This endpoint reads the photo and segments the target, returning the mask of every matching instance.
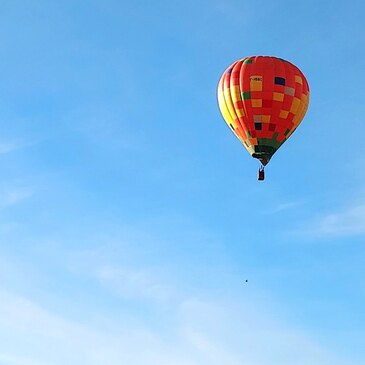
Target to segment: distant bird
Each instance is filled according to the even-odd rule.
[[[246,278],[245,282],[247,283],[248,281]]]

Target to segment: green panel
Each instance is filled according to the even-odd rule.
[[[271,155],[275,153],[276,152],[276,148],[272,146],[264,145],[256,145],[258,146],[254,146],[255,152],[256,153],[261,154],[259,153]]]
[[[270,139],[266,138],[259,138],[258,140],[258,144],[261,146],[270,146],[274,148],[275,148],[275,150],[279,148],[281,144],[282,143],[278,142],[274,137]]]
[[[251,92],[247,91],[249,92],[242,92],[241,95],[243,100],[246,100],[251,99]]]
[[[243,62],[245,64],[252,64],[253,62],[253,60],[252,59],[248,59]]]

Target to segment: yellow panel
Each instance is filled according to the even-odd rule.
[[[308,95],[304,94],[302,94],[301,101],[307,103],[309,102],[309,93]]]
[[[236,109],[236,113],[239,118],[246,116],[245,115],[245,114],[243,109]]]
[[[301,100],[298,98],[294,97],[293,100],[290,111],[291,113],[296,114],[296,112],[300,104]]]
[[[232,83],[230,89],[231,101],[232,99],[235,115],[236,113],[237,117],[241,117],[245,116],[244,110],[243,108],[239,108],[235,105],[234,104],[237,102],[242,101],[240,88],[239,85],[232,85]]]
[[[251,76],[250,79],[250,90],[253,91],[262,91],[262,76],[258,75],[254,76]]]
[[[269,123],[270,121],[271,116],[269,115],[262,115],[262,122],[265,123]]]
[[[284,110],[281,110],[280,113],[279,117],[285,119],[288,117],[289,112]]]
[[[233,103],[231,97],[230,88],[225,88],[224,91],[224,99],[228,110],[231,116],[232,120],[235,120],[237,117]]]
[[[295,78],[295,82],[301,84],[302,84],[302,80],[301,76],[296,75]]]
[[[233,102],[236,102],[241,100],[241,96],[240,89],[238,85],[234,85],[236,86],[231,86],[230,91],[231,89],[230,93],[231,91],[231,97]]]
[[[301,102],[298,108],[297,112],[294,117],[293,119],[294,127],[297,127],[300,123],[303,117],[305,109],[305,104],[302,102]]]
[[[284,94],[282,93],[274,92],[273,95],[273,100],[278,101],[283,101],[284,99]]]
[[[303,95],[299,106],[293,119],[294,126],[297,127],[300,123],[304,117],[305,114],[307,110],[308,106],[309,97],[307,95]]]
[[[292,123],[293,121],[294,126],[297,126],[298,125],[300,121],[301,111],[303,108],[303,107],[302,103],[301,103],[298,109],[297,113],[294,117]]]
[[[304,117],[308,108],[308,98],[306,101],[301,103],[301,109],[297,123],[298,126]]]
[[[253,99],[251,100],[252,104],[252,107],[262,107],[262,99]]]
[[[254,152],[254,147],[252,146],[248,147],[244,146],[247,148],[245,149],[249,151],[248,152],[252,155]]]
[[[218,96],[218,102],[221,113],[227,124],[231,124],[230,123],[233,125],[234,121],[230,113],[226,104],[224,96],[222,91],[220,90],[219,89]]]
[[[251,155],[254,153],[254,147],[251,145],[249,140],[244,140],[246,141],[241,140],[241,141],[243,145],[246,149]]]

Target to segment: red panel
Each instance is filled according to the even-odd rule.
[[[303,85],[298,83],[296,83],[295,86],[295,92],[294,96],[300,99],[302,97],[303,89]]]
[[[263,99],[262,103],[262,107],[265,108],[271,108],[272,106],[273,101],[271,100]]]
[[[293,113],[289,112],[288,117],[286,118],[288,122],[292,122],[293,120],[295,115]]]
[[[254,99],[262,99],[262,92],[260,91],[251,91],[251,98]]]
[[[250,80],[249,75],[250,77],[249,68],[248,66],[251,64],[244,64],[241,66],[240,75],[240,86],[241,92],[248,91],[250,90]]]
[[[282,109],[288,111],[290,110],[293,100],[293,96],[288,95],[284,95],[284,100],[282,105]]]
[[[236,109],[243,109],[244,105],[243,106],[243,101],[241,100],[234,102],[234,105]]]
[[[273,123],[269,123],[269,131],[273,131],[271,132],[275,131],[276,126],[277,125]]]
[[[273,133],[270,131],[261,131],[259,139],[260,138],[268,138],[268,139],[272,138]]]

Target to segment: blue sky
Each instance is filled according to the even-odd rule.
[[[363,16],[365,5],[360,1],[192,1],[35,1],[3,0],[0,15],[0,365],[118,364],[139,365],[359,365],[365,363],[364,275],[365,271],[364,107],[365,61]],[[293,62],[305,73],[311,88],[310,107],[303,124],[268,164],[266,182],[256,182],[257,161],[251,158],[225,125],[216,105],[216,86],[222,71],[235,60],[249,55],[274,55]]]

